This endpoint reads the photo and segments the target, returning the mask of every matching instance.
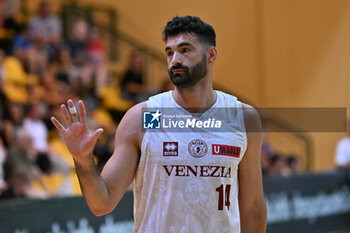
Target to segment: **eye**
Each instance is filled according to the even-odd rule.
[[[167,51],[166,53],[167,57],[169,57],[173,55],[173,51]]]
[[[182,51],[184,53],[186,53],[190,51],[190,49],[188,48],[183,48]]]

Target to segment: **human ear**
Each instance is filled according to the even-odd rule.
[[[217,55],[217,50],[215,46],[211,46],[210,48],[209,46],[208,53],[208,61],[209,65],[210,63],[214,63],[215,59],[216,61]]]

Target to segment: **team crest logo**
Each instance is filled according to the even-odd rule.
[[[147,111],[143,112],[143,128],[146,129],[157,129],[161,128],[161,114],[158,109],[156,112]]]
[[[195,139],[190,142],[188,146],[188,150],[191,156],[197,158],[201,158],[205,156],[208,150],[208,148],[207,144],[203,141],[199,139]]]
[[[178,156],[178,142],[163,142],[163,156]]]

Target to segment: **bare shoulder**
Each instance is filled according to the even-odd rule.
[[[118,141],[123,140],[128,140],[134,142],[132,143],[140,144],[140,140],[142,140],[143,134],[141,121],[142,119],[142,113],[143,109],[147,107],[147,106],[146,102],[142,102],[140,103],[135,105],[127,111],[123,118],[122,119],[117,129],[116,136],[116,141],[118,138]]]
[[[243,112],[244,116],[245,125],[247,133],[248,132],[255,132],[260,133],[262,132],[262,128],[261,121],[259,114],[256,109],[251,106],[247,104],[242,103]]]

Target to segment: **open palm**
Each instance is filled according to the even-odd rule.
[[[65,105],[61,104],[61,112],[63,116],[64,122],[60,122],[54,117],[50,118],[52,122],[62,135],[64,139],[66,145],[69,151],[72,155],[74,159],[83,159],[89,157],[91,154],[98,138],[104,130],[100,128],[90,133],[87,127],[86,117],[86,113],[84,103],[80,100],[78,103],[79,113],[76,111],[72,100],[68,100],[67,102],[69,110],[69,113]],[[62,126],[66,124],[66,128]]]

